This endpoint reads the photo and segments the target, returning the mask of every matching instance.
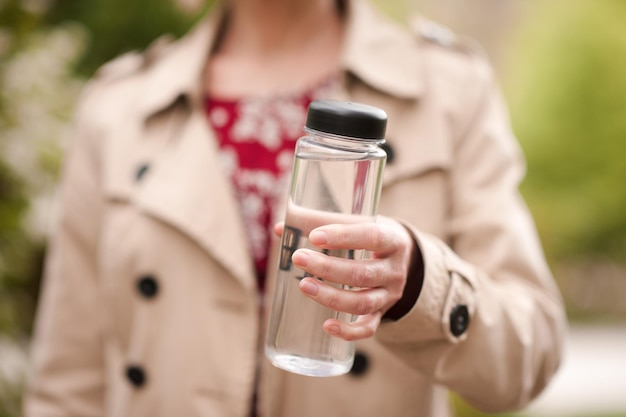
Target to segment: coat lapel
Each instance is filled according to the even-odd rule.
[[[237,202],[234,198],[229,181],[220,163],[217,146],[204,114],[200,111],[193,111],[185,119],[180,128],[155,157],[150,168],[150,173],[136,195],[136,204],[146,213],[168,223],[193,239],[242,282],[246,288],[253,288],[255,284],[251,260]]]
[[[137,115],[131,119],[142,121],[138,124],[128,123],[135,127],[137,139],[146,142],[139,148],[153,147],[154,151],[149,156],[149,170],[138,187],[126,186],[133,201],[141,211],[173,227],[193,240],[242,283],[244,287],[252,291],[256,288],[252,261],[237,202],[233,195],[231,185],[220,163],[218,146],[203,110],[202,85],[203,68],[220,26],[224,11],[220,5],[210,17],[199,24],[184,38],[175,43],[150,52],[153,56],[143,71],[140,92],[135,93],[139,99],[136,107]],[[147,159],[140,155],[121,155],[127,147],[120,147],[116,160]],[[113,180],[117,193],[126,194],[119,186],[126,180]],[[112,177],[118,176],[115,172],[109,172]],[[139,163],[129,161],[131,167]]]

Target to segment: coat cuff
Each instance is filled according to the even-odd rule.
[[[376,335],[377,339],[386,344],[410,344],[417,345],[446,339],[452,343],[456,343],[466,338],[471,325],[472,318],[476,309],[475,272],[471,265],[463,261],[446,245],[435,237],[419,231],[411,225],[404,223],[412,235],[422,254],[424,262],[424,280],[421,292],[415,304],[407,314],[396,321],[386,321],[381,324]]]

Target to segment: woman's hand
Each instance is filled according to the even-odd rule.
[[[361,316],[354,322],[348,323],[334,319],[327,319],[324,324],[324,331],[348,341],[368,338],[374,335],[384,314],[402,298],[410,268],[413,252],[417,250],[410,234],[401,224],[394,220],[380,216],[376,223],[335,224],[322,226],[312,230],[309,236],[310,243],[322,249],[332,250],[343,249],[366,250],[370,252],[370,258],[361,260],[339,258],[308,249],[298,249],[292,256],[293,264],[314,276],[302,279],[299,284],[302,292],[310,298],[332,310]],[[323,281],[359,288],[350,290],[337,288]],[[282,234],[283,223],[275,227],[278,235]]]

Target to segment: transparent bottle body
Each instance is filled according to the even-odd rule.
[[[314,229],[325,224],[368,222],[375,221],[386,154],[374,142],[311,134],[300,139],[297,143],[279,262],[265,346],[266,357],[276,366],[291,372],[312,376],[332,376],[344,374],[350,370],[354,356],[354,342],[348,342],[323,331],[323,323],[331,318],[347,322],[357,319],[353,315],[330,310],[305,296],[299,289],[299,281],[310,274],[292,264],[291,257],[298,248],[307,248],[322,252],[329,256],[358,259],[368,256],[363,251],[350,249],[327,251],[309,244],[308,235]],[[327,285],[341,286],[327,281]]]

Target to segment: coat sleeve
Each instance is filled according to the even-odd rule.
[[[96,256],[98,248],[99,218],[101,206],[99,171],[99,154],[95,145],[95,133],[88,127],[79,111],[77,116],[76,133],[72,146],[65,161],[60,200],[60,217],[47,253],[42,293],[37,312],[31,355],[32,368],[23,403],[25,417],[79,416],[83,417],[100,416],[104,415],[103,398],[103,342]],[[78,107],[86,110],[89,104],[84,102]]]
[[[476,408],[492,412],[522,408],[542,391],[559,365],[566,326],[566,319],[560,295],[545,261],[532,219],[518,191],[518,186],[525,173],[524,160],[510,128],[506,110],[487,64],[474,62],[480,91],[469,111],[471,118],[454,144],[454,162],[450,174],[451,209],[448,217],[449,245],[407,223],[422,254],[424,262],[424,279],[421,292],[413,308],[399,320],[382,324],[376,338],[412,367],[432,378],[435,382],[447,386]]]

